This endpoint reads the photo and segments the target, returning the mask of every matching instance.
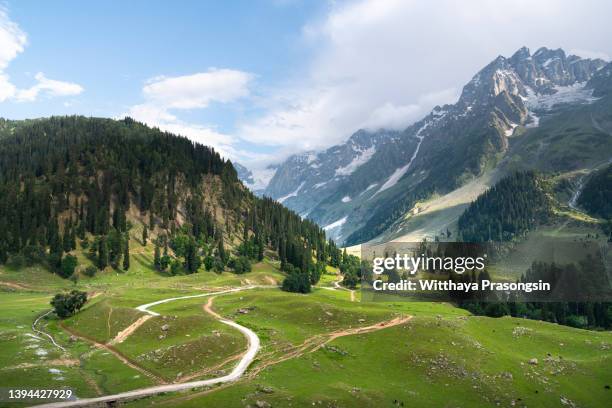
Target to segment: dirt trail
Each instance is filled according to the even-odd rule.
[[[109,312],[107,318],[107,336],[110,337],[111,335],[111,323],[110,325],[111,318],[113,311],[112,305],[109,310]]]
[[[123,330],[118,333],[111,341],[106,344],[113,345],[121,343],[124,341],[140,327],[147,321],[154,316],[148,314],[143,316],[142,316],[133,323]]]
[[[350,298],[351,302],[355,302],[355,290],[346,288],[341,286],[340,284],[344,279],[344,278],[341,274],[337,274],[338,280],[334,281],[334,288],[338,290],[345,290],[350,292]]]
[[[87,406],[105,404],[115,404],[119,401],[132,400],[167,392],[172,392],[210,386],[218,383],[222,387],[242,378],[248,366],[252,363],[260,348],[260,341],[258,336],[251,330],[221,316],[212,309],[214,296],[218,295],[256,288],[252,286],[211,293],[169,298],[139,306],[135,308],[152,316],[159,316],[159,313],[149,310],[150,307],[177,300],[211,296],[203,307],[206,312],[217,318],[219,322],[233,327],[241,332],[248,340],[248,349],[238,357],[240,360],[230,373],[220,377],[203,380],[167,384],[162,380],[131,361],[112,347],[101,343],[74,332],[60,324],[63,329],[76,336],[92,343],[97,347],[104,349],[115,355],[123,363],[164,384],[107,396],[56,403],[45,404],[40,406],[52,407]],[[257,367],[248,376],[252,377],[267,367],[289,359],[301,356],[307,351],[314,352],[335,339],[345,336],[367,333],[402,324],[408,322],[413,316],[400,316],[393,319],[368,326],[345,329],[325,334],[316,335],[306,340],[299,346],[290,348],[285,355],[277,359],[267,361]]]
[[[287,350],[283,356],[263,362],[252,370],[249,376],[251,378],[255,377],[261,371],[270,366],[301,356],[307,352],[311,353],[318,350],[335,339],[346,336],[368,333],[399,325],[406,323],[412,319],[412,316],[400,316],[390,320],[376,323],[372,325],[341,330],[325,334],[320,334],[309,338],[299,345]]]
[[[211,315],[215,318],[217,319],[221,319],[222,317],[212,309],[212,305],[215,298],[215,296],[211,296],[213,297],[210,297],[205,305],[203,305],[203,307],[204,311]]]
[[[91,338],[85,336],[60,323],[60,327],[67,332],[72,335],[84,341],[91,343],[96,347],[107,351],[111,353],[123,363],[128,366],[140,372],[160,384],[166,384],[167,382],[162,378],[150,372],[136,363],[132,361],[111,346],[101,343]]]
[[[346,336],[368,333],[391,327],[403,324],[411,320],[413,316],[401,316],[388,321],[380,322],[370,326],[360,327],[343,330],[331,333],[326,341],[314,348],[311,352],[313,352],[319,349],[335,339]]]
[[[115,404],[119,401],[136,399],[167,392],[172,392],[234,382],[242,377],[248,367],[256,357],[260,347],[260,340],[255,332],[230,320],[219,317],[218,321],[239,330],[248,340],[248,348],[237,364],[229,374],[219,377],[203,380],[168,384],[162,379],[155,376],[131,361],[112,347],[101,343],[77,333],[72,333],[70,329],[60,324],[63,329],[79,337],[92,343],[97,347],[104,349],[112,353],[125,364],[162,383],[162,385],[153,386],[106,396],[39,405],[43,407],[97,406],[104,404]],[[153,306],[179,300],[196,298],[236,292],[255,288],[255,286],[250,286],[231,289],[218,292],[168,298],[138,306],[136,309],[152,316],[159,316],[160,314],[149,309]]]
[[[30,290],[32,289],[24,285],[12,282],[2,281],[0,281],[0,286],[4,286],[12,289],[21,290]]]

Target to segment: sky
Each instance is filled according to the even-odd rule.
[[[357,129],[403,128],[427,114],[435,105],[454,102],[471,76],[498,55],[509,56],[524,44],[534,52],[540,47],[559,48],[584,57],[611,59],[612,47],[611,1],[521,0],[365,0],[151,1],[0,1],[0,117],[19,119],[73,114],[118,118],[128,116],[216,148],[226,157],[242,163],[263,177],[267,165],[280,162],[292,153],[322,149],[346,140]]]

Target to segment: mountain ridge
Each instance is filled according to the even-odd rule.
[[[277,173],[263,193],[277,199],[283,199],[284,204],[324,226],[330,236],[340,242],[352,244],[369,240],[382,233],[413,207],[416,202],[436,194],[445,194],[459,187],[497,165],[508,150],[513,134],[539,127],[539,120],[560,103],[580,104],[594,102],[608,83],[610,65],[599,59],[585,59],[567,54],[561,49],[554,50],[543,47],[532,53],[524,46],[510,57],[499,56],[484,67],[465,85],[456,103],[436,107],[422,119],[390,137],[384,137],[385,130],[378,131],[383,137],[376,140],[376,151],[356,169],[345,177],[334,180],[335,175],[318,179],[318,183],[311,183],[301,175],[308,166],[318,162],[301,159],[300,168],[290,159],[279,166]],[[326,152],[342,151],[347,143],[327,149]],[[283,181],[278,172],[291,175],[290,182]],[[316,184],[331,187],[326,189],[313,189]],[[368,132],[358,131],[353,136],[360,134],[367,138]]]

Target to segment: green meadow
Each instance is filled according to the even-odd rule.
[[[62,279],[37,266],[15,269],[0,267],[0,382],[3,386],[72,388],[79,397],[94,397],[161,384],[211,378],[229,373],[248,345],[240,331],[221,323],[204,309],[209,296],[173,301],[150,308],[161,316],[149,317],[119,343],[113,343],[119,334],[147,314],[134,309],[139,305],[173,297],[202,294],[239,286],[249,289],[215,296],[210,305],[215,312],[253,330],[261,340],[261,348],[246,374],[237,382],[204,389],[159,395],[125,403],[133,407],[164,406],[291,407],[500,406],[556,407],[561,406],[603,407],[611,400],[612,333],[589,331],[524,319],[476,317],[448,303],[389,301],[361,301],[360,293],[334,289],[338,271],[329,268],[311,294],[285,293],[275,286],[283,277],[276,262],[265,260],[245,274],[202,272],[191,275],[167,276],[152,269],[152,248],[132,243],[133,261],[129,272],[107,270],[92,277],[81,276],[77,283]],[[75,288],[89,292],[90,300],[79,313],[61,322],[51,315],[40,320],[36,328],[52,336],[66,351],[58,349],[43,335],[32,330],[33,320],[50,309],[49,302],[54,293]]]

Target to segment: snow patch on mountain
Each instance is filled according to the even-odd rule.
[[[295,191],[294,191],[287,195],[282,197],[277,200],[279,203],[283,203],[288,199],[292,197],[296,197],[303,186],[304,186],[305,182],[302,182]]]
[[[358,155],[347,165],[343,167],[338,168],[335,172],[336,176],[347,176],[353,173],[358,168],[362,165],[369,161],[371,157],[375,154],[376,150],[375,146],[370,147],[370,148],[360,151]]]
[[[597,100],[598,98],[592,96],[593,90],[585,87],[586,82],[578,82],[574,84],[566,86],[556,86],[553,88],[556,92],[552,94],[536,94],[533,90],[528,89],[528,94],[526,100],[526,104],[529,109],[538,109],[549,110],[554,106],[558,104],[579,103],[591,103]]]
[[[432,122],[427,121],[416,133],[415,137],[418,139],[418,142],[414,152],[409,161],[406,165],[395,170],[395,171],[387,180],[381,187],[371,198],[383,191],[394,186],[406,173],[409,169],[417,156],[425,136],[422,133]],[[435,117],[434,121],[438,120],[444,117],[446,115],[441,115],[443,116]]]
[[[505,132],[505,136],[508,137],[512,136],[513,133],[515,129],[518,125],[519,124],[514,123],[510,123],[509,127]]]
[[[378,183],[372,183],[374,184],[370,184],[360,195],[363,195],[364,194],[368,191],[376,187],[377,185],[378,187]]]
[[[348,216],[346,216],[328,225],[323,228],[325,231],[329,231],[343,226],[346,222],[348,218]]]

